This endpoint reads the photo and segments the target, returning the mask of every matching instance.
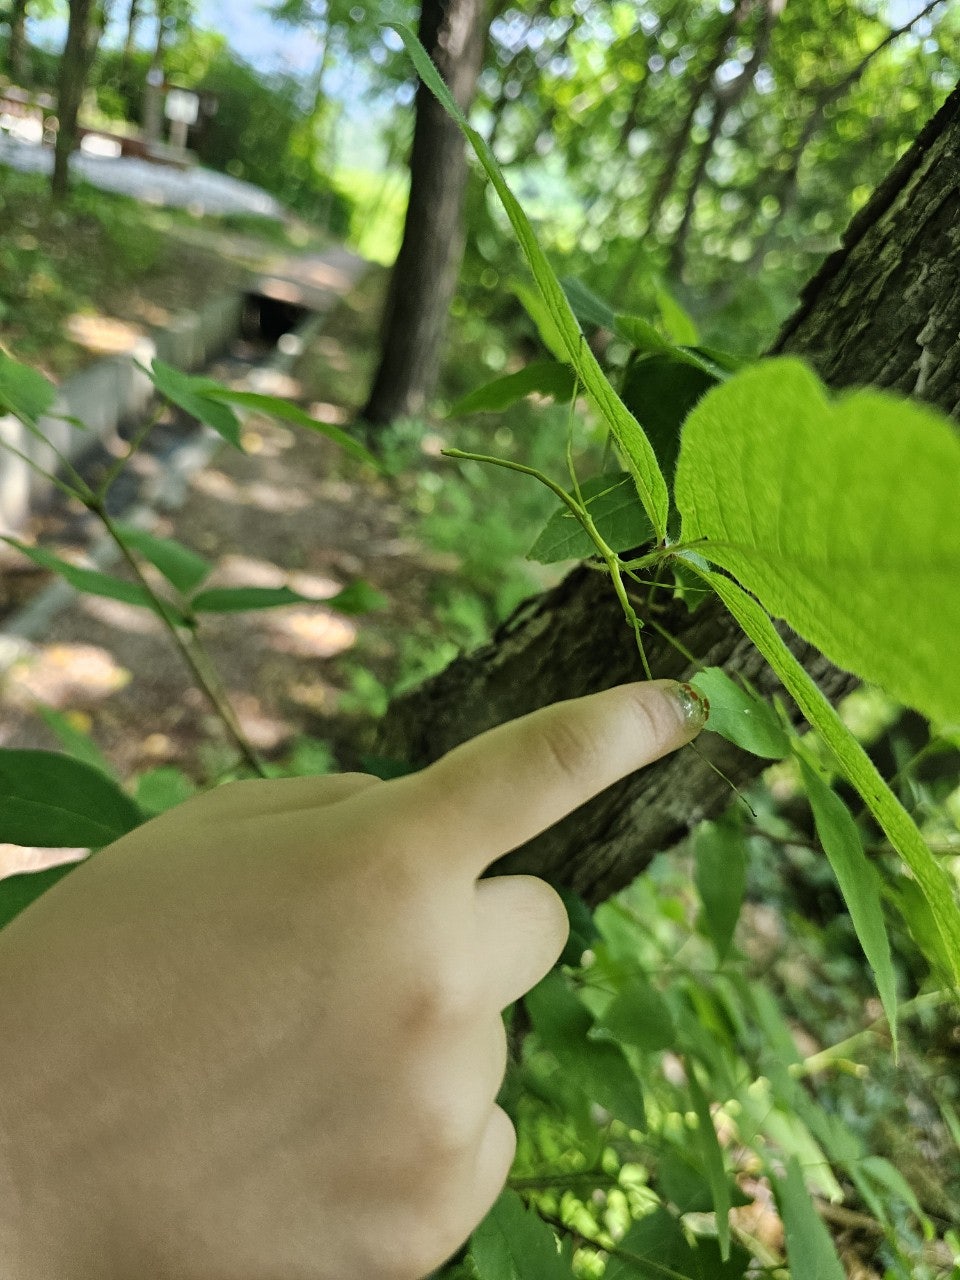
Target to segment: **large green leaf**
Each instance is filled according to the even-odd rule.
[[[575,373],[569,365],[555,360],[543,360],[534,362],[516,372],[496,379],[476,389],[460,399],[450,408],[448,416],[455,417],[478,412],[500,412],[527,396],[535,393],[568,401],[575,392],[577,382]]]
[[[300,407],[284,399],[259,393],[237,390],[210,382],[204,384],[203,394],[208,400],[225,405],[233,405],[255,411],[304,428],[326,437],[360,460],[382,471],[381,463],[357,440],[335,425],[317,420]]]
[[[323,598],[307,596],[287,586],[271,587],[248,586],[223,588],[210,588],[195,595],[189,603],[195,612],[236,612],[269,609],[294,604],[322,605],[347,614],[362,614],[385,608],[388,602],[386,597],[365,580],[359,579],[332,596]]]
[[[707,1097],[697,1077],[696,1070],[691,1062],[687,1072],[689,1091],[693,1109],[697,1117],[696,1144],[700,1151],[703,1169],[710,1187],[716,1221],[718,1243],[723,1261],[729,1260],[731,1241],[729,1215],[731,1207],[730,1180],[725,1171],[723,1158]]]
[[[674,1047],[677,1042],[677,1033],[672,1014],[666,1000],[650,983],[644,974],[636,972],[627,977],[614,998],[601,1015],[600,1022],[622,1043],[633,1045],[647,1051],[655,1051]]]
[[[830,401],[819,379],[795,359],[777,359],[749,368],[707,394],[685,423],[675,488],[685,542],[704,540],[698,551],[733,574],[773,615],[781,617],[839,666],[877,684],[933,719],[960,720],[960,666],[955,657],[960,629],[960,438],[947,420],[928,409],[875,391],[857,391]]]
[[[694,845],[696,862],[696,885],[703,905],[705,923],[721,964],[727,955],[743,902],[746,886],[746,849],[742,833],[733,826],[726,823],[703,822],[697,828]]]
[[[143,587],[136,583],[132,583],[98,571],[76,566],[41,548],[28,545],[10,537],[0,535],[0,540],[5,541],[18,549],[37,564],[59,575],[79,592],[115,599],[160,613],[164,609],[168,617],[180,622],[179,614],[171,606],[155,601]]]
[[[598,1103],[631,1127],[645,1129],[646,1122],[641,1085],[626,1059],[620,1046],[612,1041],[590,1038],[594,1019],[581,1001],[569,990],[562,976],[554,970],[524,998],[539,1043],[556,1057],[564,1073],[590,1100]]]
[[[638,547],[651,540],[653,533],[649,520],[637,500],[636,491],[628,472],[618,471],[591,477],[580,484],[580,494],[598,531],[611,549],[617,552]],[[527,554],[527,558],[544,564],[567,559],[583,559],[597,554],[597,548],[571,510],[564,504],[555,511]]]
[[[582,325],[594,328],[603,328],[611,331],[615,331],[617,319],[613,308],[605,300],[595,293],[579,279],[574,277],[561,277],[560,282],[578,322]]]
[[[786,1237],[786,1248],[791,1280],[845,1280],[845,1271],[837,1255],[828,1231],[815,1209],[805,1185],[800,1165],[795,1157],[791,1157],[787,1165],[786,1178],[774,1180]]]
[[[145,818],[136,803],[111,780],[97,769],[71,756],[54,752],[0,748],[0,841],[27,846],[52,847],[99,847],[110,843],[142,823]]]
[[[200,422],[212,428],[231,444],[242,451],[240,422],[228,406],[211,397],[210,391],[220,389],[212,380],[187,374],[155,359],[148,373],[157,389],[163,396]]]
[[[505,1190],[470,1239],[470,1254],[480,1280],[573,1280],[568,1250],[558,1251],[556,1238],[548,1225],[532,1209],[526,1209],[516,1192]]]
[[[866,856],[856,823],[842,801],[801,754],[800,765],[805,789],[812,808],[817,834],[832,867],[865,955],[873,971],[879,994],[891,1028],[895,1051],[897,1006],[896,985],[881,901],[880,880],[876,869]]]
[[[628,408],[643,423],[664,474],[673,477],[680,447],[681,427],[687,416],[704,394],[719,382],[718,376],[692,356],[677,347],[636,356],[626,368],[620,394]]]
[[[124,542],[138,551],[158,569],[177,590],[187,595],[196,588],[212,570],[212,565],[187,547],[173,539],[159,537],[130,523],[114,520],[112,525]]]
[[[52,408],[57,394],[56,387],[38,372],[29,366],[17,362],[0,350],[0,415],[9,413],[25,422],[35,425],[38,419]]]
[[[710,714],[707,728],[747,751],[762,758],[783,760],[790,752],[790,740],[771,705],[734,681],[720,668],[712,667],[698,672],[690,682],[707,697],[710,705]]]
[[[529,220],[511,191],[488,144],[468,122],[427,53],[412,31],[400,24],[389,23],[402,40],[423,82],[463,131],[501,200],[550,316],[559,333],[566,355],[615,439],[659,540],[665,538],[669,505],[667,486],[651,444],[640,425],[616,394],[586,342],[556,275],[539,245]]]
[[[929,849],[912,819],[881,777],[872,761],[780,636],[768,615],[738,584],[689,560],[690,567],[709,583],[775,671],[809,723],[819,732],[831,751],[841,771],[854,786],[896,850],[906,862],[924,896],[943,941],[943,952],[937,950],[933,958],[947,963],[954,982],[960,983],[960,915],[953,881]]]

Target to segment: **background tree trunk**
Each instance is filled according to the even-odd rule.
[[[411,185],[401,246],[392,274],[384,314],[380,363],[362,417],[372,424],[386,424],[397,417],[420,412],[436,385],[450,304],[456,285],[465,241],[461,214],[467,171],[465,144],[459,129],[422,83],[417,90],[415,129],[410,163]],[[485,0],[423,0],[419,30],[420,38],[460,106],[466,111],[473,98],[482,61],[487,29]]]
[[[7,63],[10,76],[15,83],[25,86],[30,78],[27,58],[26,27],[28,0],[13,0],[9,16],[9,36],[7,54]]]
[[[960,215],[960,89],[954,93],[848,228],[842,247],[828,259],[803,292],[800,307],[776,340],[772,351],[802,355],[832,386],[873,385],[918,397],[956,416],[960,407]],[[378,751],[420,766],[482,730],[551,702],[592,692],[642,676],[632,638],[605,576],[580,566],[553,590],[524,603],[485,646],[454,661],[443,673],[393,703],[384,722]],[[701,756],[688,748],[616,786],[498,864],[498,870],[531,872],[578,891],[593,904],[629,884],[658,851],[670,848],[698,821],[723,809],[731,797],[729,786],[705,763],[708,759],[739,785],[753,778],[765,764],[709,734],[696,745]],[[776,691],[789,702],[772,673],[717,600],[709,600],[694,615],[672,602],[657,615],[659,623],[704,663],[744,674],[764,693]],[[832,701],[853,687],[854,681],[782,628],[792,647]],[[647,652],[655,677],[689,678],[695,671],[676,648],[648,632]]]
[[[102,27],[97,21],[97,7],[94,0],[70,0],[67,36],[59,64],[58,79],[58,127],[52,183],[52,194],[57,201],[65,197],[69,183],[69,159],[76,145],[78,117],[85,87]]]

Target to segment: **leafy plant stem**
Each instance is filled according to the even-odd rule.
[[[83,496],[53,473],[48,471],[28,455],[4,440],[3,446],[6,450],[22,460],[33,470],[44,477],[68,497],[72,499],[79,498],[83,501]]]
[[[139,565],[113,524],[101,501],[94,496],[86,502],[89,510],[99,518],[143,589],[155,603],[157,612],[181,656],[245,762],[258,776],[269,776],[250,743],[245,738],[225,695],[220,691],[209,667],[204,670],[205,656],[201,657],[195,641],[188,643],[179,632],[164,601],[159,598],[142,572]]]
[[[877,1019],[868,1026],[839,1042],[815,1053],[788,1068],[792,1076],[801,1077],[816,1074],[829,1068],[849,1061],[852,1054],[864,1046],[870,1039],[883,1037],[889,1026],[884,1016]],[[937,1008],[948,1001],[951,994],[947,989],[923,993],[899,1004],[899,1016],[902,1017],[921,1010]]]
[[[613,582],[614,588],[624,613],[633,630],[644,671],[649,680],[652,676],[640,635],[643,623],[636,613],[628,597],[621,572],[622,566],[618,556],[603,539],[585,506],[544,473],[536,469],[510,460],[453,449],[442,450],[444,455],[455,459],[470,460],[502,467],[534,477],[546,486],[566,505],[590,538],[604,562]]]
[[[166,409],[166,405],[160,405],[141,427],[129,443],[127,451],[111,465],[98,488],[95,495],[98,502],[104,503],[109,490],[122,470],[143,444],[149,434],[161,419]]]

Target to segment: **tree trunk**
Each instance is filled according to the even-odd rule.
[[[12,80],[17,84],[25,85],[30,77],[27,61],[26,23],[28,0],[13,0],[9,16],[9,37],[7,55],[8,68]]]
[[[84,91],[101,29],[95,21],[95,0],[70,0],[67,36],[58,69],[58,128],[55,152],[55,160],[51,186],[54,199],[61,200],[67,193],[69,182],[69,159],[76,145],[78,117]]]
[[[131,61],[136,48],[136,40],[137,30],[142,14],[142,0],[129,0],[129,4],[126,22],[126,32],[122,56],[121,71],[124,78],[129,76]]]
[[[772,348],[806,358],[833,387],[868,384],[912,395],[956,416],[960,410],[960,191],[954,178],[960,170],[960,92],[956,91],[849,226],[842,246],[806,286],[798,309]],[[381,731],[380,753],[421,766],[482,730],[556,700],[574,697],[642,676],[632,638],[606,577],[581,565],[556,588],[523,604],[487,645],[454,661],[444,672],[392,704]],[[696,744],[612,788],[542,836],[500,862],[497,869],[538,873],[596,903],[630,883],[660,850],[670,849],[697,822],[720,811],[730,799],[730,787],[708,766],[708,760],[739,786],[758,774],[765,763],[708,734]],[[691,616],[678,604],[667,605],[656,620],[703,663],[746,675],[762,692],[785,695],[766,665],[717,600],[710,600]],[[853,680],[782,628],[791,646],[832,701],[854,686]],[[654,676],[687,679],[695,672],[678,650],[650,631],[646,648]]]
[[[415,128],[410,164],[411,186],[401,247],[392,274],[384,316],[381,359],[362,418],[373,424],[386,424],[400,416],[416,414],[423,409],[436,384],[450,303],[455,289],[464,246],[461,212],[467,173],[466,147],[459,129],[422,83],[417,91]],[[460,106],[466,111],[474,96],[486,39],[486,0],[423,0],[419,30],[421,39]]]

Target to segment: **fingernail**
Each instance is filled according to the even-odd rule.
[[[689,683],[678,683],[675,687],[675,697],[682,710],[684,717],[692,731],[698,732],[706,725],[709,715],[709,702],[707,698]]]

